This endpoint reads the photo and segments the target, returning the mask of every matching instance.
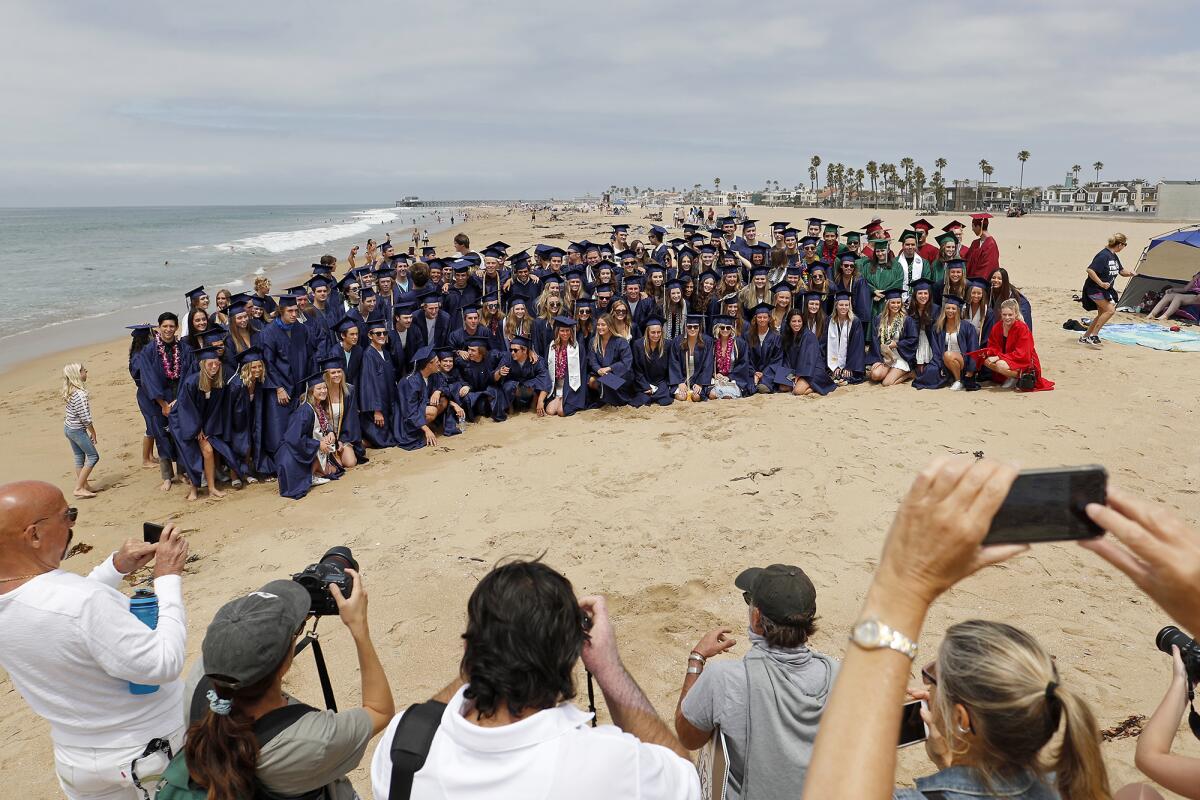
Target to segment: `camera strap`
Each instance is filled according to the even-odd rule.
[[[588,706],[588,711],[592,714],[591,725],[594,729],[598,725],[594,694],[593,679],[592,673],[588,670],[585,670],[587,678]]]
[[[316,621],[314,621],[313,629],[307,632],[305,636],[296,646],[293,655],[298,655],[307,647],[311,646],[325,703],[327,709],[337,712],[337,707],[327,667],[316,630]]]
[[[1200,714],[1198,714],[1194,706],[1195,690],[1189,675],[1187,695],[1189,706],[1188,722],[1191,730],[1196,738],[1200,739]]]

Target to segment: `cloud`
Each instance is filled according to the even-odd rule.
[[[948,157],[947,178],[975,176],[978,159],[989,158],[1000,181],[1016,179],[1016,151],[1029,149],[1026,185],[1059,180],[1071,164],[1104,160],[1107,175],[1193,177],[1200,143],[1200,112],[1192,86],[1200,68],[1200,46],[1185,33],[1200,23],[1200,10],[1185,2],[1015,2],[985,8],[938,1],[882,6],[862,0],[828,4],[781,2],[742,4],[605,2],[401,3],[367,0],[344,4],[261,2],[74,4],[58,0],[12,0],[6,7],[6,28],[18,33],[0,58],[0,101],[9,112],[0,131],[0,204],[369,202],[401,195],[527,197],[562,196],[617,185],[684,186],[720,175],[726,185],[759,186],[767,174],[787,185],[806,182],[809,156],[855,165],[912,156],[931,173],[933,158]]]

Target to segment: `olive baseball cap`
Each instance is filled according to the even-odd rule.
[[[205,673],[211,679],[235,689],[251,685],[266,677],[281,664],[309,613],[311,602],[308,591],[294,581],[281,579],[270,582],[258,590],[230,602],[220,608],[209,625],[202,644],[202,656]]]
[[[735,586],[748,594],[751,602],[772,622],[785,624],[790,620],[798,617],[812,619],[816,613],[816,591],[811,579],[797,566],[781,564],[773,564],[763,568],[748,568],[736,577]]]

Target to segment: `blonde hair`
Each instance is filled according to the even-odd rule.
[[[1000,307],[1001,310],[1008,309],[1013,310],[1018,316],[1020,319],[1020,307],[1018,301],[1012,297],[1001,302]]]
[[[254,282],[254,286],[256,291],[265,288],[269,283],[269,278],[264,276],[260,276],[255,278]]]
[[[207,392],[224,387],[224,368],[222,364],[222,369],[217,372],[215,376],[210,377],[204,369],[200,369],[198,375],[198,387],[200,391]]]
[[[81,363],[71,363],[64,366],[62,371],[63,377],[61,397],[64,402],[68,401],[73,394],[77,391],[86,391],[85,382],[81,374],[84,367]]]
[[[1118,232],[1109,237],[1107,245],[1108,248],[1112,248],[1120,245],[1124,245],[1128,244],[1126,235]]]
[[[963,704],[970,714],[977,755],[975,764],[985,780],[1027,769],[1043,777],[1052,772],[1062,800],[1107,800],[1110,794],[1105,767],[1100,750],[1097,724],[1087,704],[1071,690],[1061,685],[1054,661],[1030,634],[1004,623],[970,619],[950,627],[940,647],[937,662],[937,687],[932,699],[950,752],[965,752],[964,733],[953,722],[955,704]],[[1061,745],[1043,760],[1040,755],[1061,727],[1063,732]]]
[[[254,363],[258,363],[262,365],[263,374],[259,382],[265,381],[266,375],[265,362],[260,359],[256,361],[245,362],[239,369],[239,374],[243,382],[246,383],[252,380],[251,373]]]

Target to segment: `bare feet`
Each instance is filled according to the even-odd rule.
[[[144,461],[142,467],[145,469],[153,468],[157,468],[159,465],[157,461]]]
[[[197,493],[194,487],[189,486],[189,491],[186,500],[190,502],[197,500]]]
[[[88,489],[76,489],[73,493],[74,498],[87,499],[96,497],[96,493]]]
[[[160,492],[167,492],[171,489],[172,482],[170,479],[166,479],[160,484],[159,489]]]
[[[226,497],[226,493],[215,488],[210,487],[208,491],[209,497],[219,499]]]

